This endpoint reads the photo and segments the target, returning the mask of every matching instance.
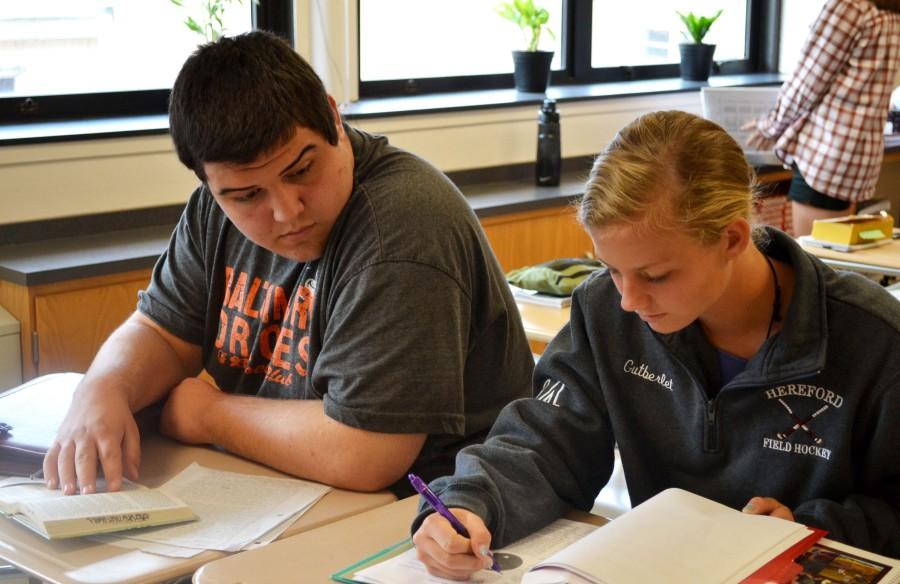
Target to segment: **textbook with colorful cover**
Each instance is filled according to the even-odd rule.
[[[16,521],[48,539],[60,539],[113,532],[194,520],[196,516],[187,505],[177,498],[159,489],[150,489],[131,483],[124,485],[123,490],[116,492],[99,492],[94,494],[65,496],[58,490],[48,490],[41,480],[8,478],[0,482],[0,513]],[[98,487],[103,488],[102,479]]]

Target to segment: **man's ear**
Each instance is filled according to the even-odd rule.
[[[725,245],[725,250],[726,256],[730,259],[736,258],[743,253],[752,242],[752,228],[748,220],[742,217],[738,217],[728,224],[723,232],[723,241]]]
[[[329,94],[327,97],[332,113],[333,118],[336,128],[338,137],[341,138],[343,135],[344,130],[343,127],[343,121],[335,99]]]

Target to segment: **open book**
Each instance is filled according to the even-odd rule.
[[[816,538],[810,529],[801,524],[767,516],[749,515],[680,489],[667,489],[582,539],[534,566],[522,580],[523,584],[546,584],[564,581],[569,583],[618,584],[637,582],[665,582],[669,584],[736,584],[747,581],[761,568],[790,548],[805,539],[812,544]],[[858,555],[870,555],[888,563],[892,560],[857,550]],[[893,582],[892,573],[885,582]]]
[[[197,519],[190,508],[177,498],[159,489],[151,489],[131,483],[125,483],[121,492],[100,492],[88,495],[63,496],[60,490],[48,490],[41,481],[11,478],[0,481],[0,512],[48,539],[62,539],[187,521]],[[98,488],[102,488],[103,482],[99,480]]]

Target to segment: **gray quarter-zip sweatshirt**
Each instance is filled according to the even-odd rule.
[[[763,253],[792,265],[796,274],[794,294],[782,331],[766,341],[741,372],[710,399],[707,388],[720,386],[717,352],[706,339],[698,323],[670,335],[656,334],[634,314],[619,309],[620,296],[607,272],[594,275],[574,292],[570,322],[548,347],[535,370],[535,397],[518,400],[505,407],[484,444],[469,447],[458,453],[455,475],[436,480],[431,486],[449,505],[467,508],[484,518],[498,547],[536,530],[573,507],[588,510],[613,469],[614,445],[618,444],[633,506],[669,487],[679,487],[739,509],[753,496],[774,497],[793,510],[797,521],[829,530],[831,538],[897,558],[900,551],[900,302],[875,284],[856,274],[836,272],[802,250],[788,235],[770,228]],[[424,517],[424,509],[412,527],[414,531]]]

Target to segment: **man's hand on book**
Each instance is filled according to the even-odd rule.
[[[745,513],[757,515],[768,515],[790,521],[794,521],[794,517],[792,511],[787,507],[774,498],[766,497],[754,497],[748,502],[742,510]]]
[[[481,518],[467,510],[459,508],[449,509],[467,529],[471,537],[468,539],[456,533],[448,521],[436,513],[427,517],[413,537],[417,552],[417,557],[427,568],[432,575],[453,580],[467,580],[473,574],[482,570],[491,568],[492,560],[488,553],[490,547],[491,535]]]
[[[132,481],[137,481],[141,455],[139,430],[124,395],[96,386],[86,386],[82,382],[52,444],[43,460],[43,470],[48,488],[54,489],[59,488],[67,495],[79,493],[86,494],[96,492],[97,464],[99,460],[105,478],[108,491],[118,491],[121,487],[123,474]]]

